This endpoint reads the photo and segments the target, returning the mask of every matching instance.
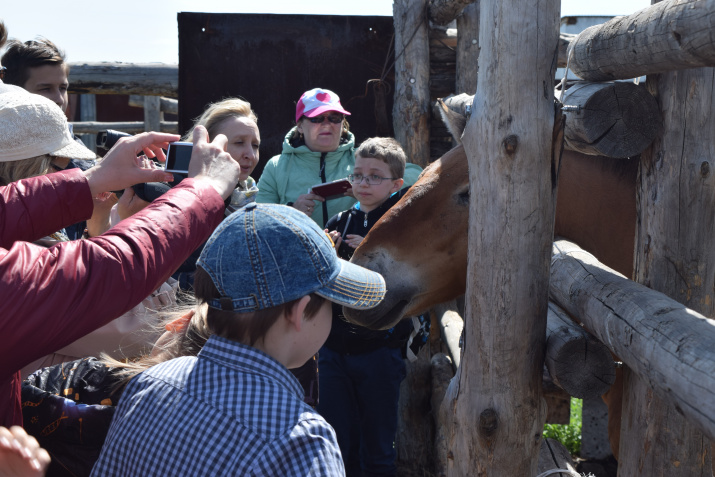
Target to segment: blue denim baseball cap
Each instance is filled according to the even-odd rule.
[[[223,297],[209,301],[210,307],[242,313],[255,311],[280,305],[313,293],[349,308],[368,309],[374,307],[382,300],[386,291],[385,281],[380,274],[338,258],[330,237],[311,218],[291,207],[275,204],[251,203],[227,217],[216,229],[207,242],[197,262],[209,275]]]

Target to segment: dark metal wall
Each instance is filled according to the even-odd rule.
[[[378,133],[375,115],[375,94],[372,87],[368,88],[368,80],[380,77],[384,67],[392,64],[392,55],[386,60],[393,32],[393,17],[244,14],[179,13],[179,132],[184,134],[207,104],[231,96],[240,96],[250,102],[259,119],[258,124],[261,135],[260,162],[252,176],[258,178],[265,162],[280,151],[284,136],[295,123],[295,104],[303,92],[314,87],[328,88],[338,94],[344,107],[352,113],[348,120],[358,143]],[[382,130],[380,135],[392,135],[392,88],[384,94],[388,131]],[[394,76],[391,69],[387,81],[392,86]]]

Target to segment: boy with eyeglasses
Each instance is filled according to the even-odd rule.
[[[332,327],[329,337],[319,353],[319,400],[318,410],[335,429],[348,476],[355,475],[394,475],[396,471],[394,441],[397,428],[399,387],[406,374],[402,351],[413,328],[410,320],[405,320],[392,329],[376,331],[348,323],[343,316],[341,307],[334,306]],[[357,202],[353,207],[334,216],[326,223],[326,230],[334,241],[340,257],[348,261],[369,230],[389,208],[399,200],[407,189],[402,189],[406,160],[406,156],[399,143],[393,138],[370,138],[362,143],[356,151],[353,172],[348,176]]]

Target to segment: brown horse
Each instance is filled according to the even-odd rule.
[[[464,294],[466,289],[469,203],[468,162],[463,148],[458,146],[426,168],[415,185],[370,231],[352,257],[353,262],[379,272],[386,278],[387,295],[379,306],[370,310],[345,310],[346,317],[351,321],[372,328],[388,329],[405,316],[416,315],[439,303],[445,302]],[[564,150],[559,177],[555,226],[555,234],[575,242],[598,258],[603,263],[627,276],[632,277],[636,213],[635,192],[637,161],[588,156]],[[609,431],[612,449],[617,457],[620,426],[621,374],[618,369],[616,382],[604,399],[609,406]]]
[[[383,329],[391,327],[403,317],[417,314],[436,304],[451,300],[465,292],[466,284],[469,196],[468,164],[463,148],[458,146],[426,168],[415,185],[371,230],[353,256],[352,261],[382,273],[388,285],[388,294],[379,306],[370,310],[349,310],[348,318],[364,326]],[[585,156],[565,150],[562,160],[556,211],[555,234],[575,242],[610,267],[628,276],[632,275],[635,226],[635,180],[637,162]]]

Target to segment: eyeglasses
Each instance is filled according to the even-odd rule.
[[[307,118],[311,123],[316,124],[321,124],[326,119],[333,124],[339,124],[343,121],[344,117],[343,115],[329,115],[327,116],[319,116],[315,117]]]
[[[4,80],[5,75],[7,68],[7,67],[0,66],[0,80]]]
[[[359,184],[363,182],[364,179],[367,185],[377,185],[381,184],[383,180],[395,180],[398,178],[390,177],[382,177],[375,175],[367,175],[365,176],[361,174],[351,174],[347,176],[347,177],[350,182],[354,184]]]

